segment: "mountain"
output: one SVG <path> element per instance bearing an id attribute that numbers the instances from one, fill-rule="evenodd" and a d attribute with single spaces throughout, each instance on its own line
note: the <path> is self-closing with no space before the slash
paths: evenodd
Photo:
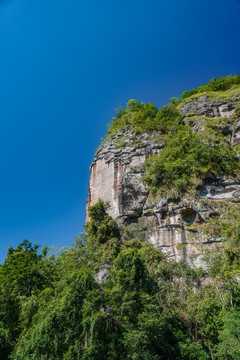
<path id="1" fill-rule="evenodd" d="M 231 222 L 231 213 L 240 214 L 240 180 L 238 164 L 238 153 L 240 141 L 240 87 L 237 80 L 239 76 L 221 78 L 190 92 L 184 92 L 181 99 L 171 99 L 171 103 L 159 110 L 152 104 L 144 104 L 134 100 L 130 100 L 125 110 L 121 110 L 114 119 L 107 138 L 97 150 L 90 169 L 89 190 L 87 208 L 101 199 L 109 204 L 107 212 L 121 225 L 125 226 L 134 234 L 135 238 L 149 242 L 164 252 L 168 258 L 178 261 L 182 259 L 193 267 L 206 267 L 206 253 L 222 241 L 224 235 L 219 226 L 220 222 Z M 159 177 L 154 186 L 153 177 Z M 179 180 L 183 180 L 182 184 L 176 185 Z M 162 155 L 165 163 L 161 162 Z M 167 180 L 161 179 L 164 175 Z"/>
<path id="2" fill-rule="evenodd" d="M 128 102 L 125 109 L 119 109 L 108 130 L 107 136 L 97 151 L 91 168 L 85 232 L 78 237 L 69 249 L 62 249 L 57 253 L 45 245 L 41 253 L 38 245 L 25 240 L 15 248 L 10 247 L 5 261 L 0 266 L 0 360 L 9 360 L 233 360 L 240 359 L 240 182 L 240 75 L 210 80 L 209 84 L 183 93 L 180 99 L 171 97 L 170 103 L 158 109 L 153 103 L 145 104 L 133 99 Z"/>

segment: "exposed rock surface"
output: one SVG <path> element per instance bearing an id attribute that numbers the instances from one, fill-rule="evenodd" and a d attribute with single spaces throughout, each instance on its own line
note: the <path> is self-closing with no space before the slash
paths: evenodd
<path id="1" fill-rule="evenodd" d="M 189 114 L 195 115 L 194 114 L 206 116 L 211 117 L 229 117 L 234 114 L 234 110 L 238 101 L 240 100 L 240 96 L 234 96 L 231 100 L 231 98 L 227 100 L 223 98 L 212 98 L 207 95 L 201 95 L 196 97 L 192 97 L 188 99 L 182 104 L 180 106 L 180 111 L 186 116 Z"/>
<path id="2" fill-rule="evenodd" d="M 143 134 L 140 136 L 135 136 L 127 131 L 110 138 L 100 147 L 96 154 L 90 169 L 90 179 L 87 206 L 92 205 L 100 198 L 109 202 L 110 206 L 108 212 L 113 218 L 132 217 L 137 217 L 141 216 L 142 210 L 148 195 L 147 186 L 143 184 L 142 177 L 144 173 L 144 163 L 146 159 L 154 153 L 158 153 L 162 146 L 160 140 L 156 140 L 156 135 Z M 126 145 L 117 141 L 127 138 Z"/>
<path id="3" fill-rule="evenodd" d="M 139 239 L 148 241 L 164 251 L 170 259 L 179 260 L 183 259 L 190 265 L 196 267 L 204 266 L 203 255 L 201 251 L 204 245 L 211 246 L 216 242 L 220 242 L 221 238 L 214 237 L 201 231 L 202 224 L 206 223 L 213 216 L 221 216 L 221 209 L 224 202 L 233 203 L 240 202 L 240 181 L 221 177 L 212 180 L 206 181 L 198 187 L 198 196 L 185 196 L 176 202 L 168 198 L 151 198 L 146 185 L 143 180 L 145 169 L 145 161 L 148 157 L 161 151 L 162 147 L 161 139 L 158 134 L 146 134 L 135 135 L 126 130 L 108 139 L 97 151 L 90 169 L 89 193 L 87 207 L 96 203 L 99 198 L 109 202 L 108 213 L 122 225 L 127 226 L 135 235 Z M 239 96 L 228 99 L 212 99 L 205 95 L 188 99 L 180 106 L 179 111 L 184 115 L 184 122 L 194 127 L 196 131 L 201 130 L 204 126 L 205 121 L 213 120 L 213 126 L 223 129 L 229 136 L 233 144 L 238 144 L 240 136 L 240 119 L 233 120 L 235 109 L 239 105 L 240 93 Z"/>

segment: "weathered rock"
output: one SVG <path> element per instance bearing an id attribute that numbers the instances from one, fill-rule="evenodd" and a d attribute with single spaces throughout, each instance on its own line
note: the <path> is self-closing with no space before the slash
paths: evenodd
<path id="1" fill-rule="evenodd" d="M 87 207 L 96 203 L 99 198 L 109 202 L 108 213 L 122 225 L 127 226 L 134 234 L 137 239 L 151 242 L 155 246 L 163 250 L 169 259 L 184 260 L 192 267 L 205 267 L 203 250 L 204 246 L 210 247 L 221 241 L 221 237 L 205 235 L 202 228 L 211 216 L 220 216 L 221 212 L 222 201 L 233 203 L 240 202 L 240 180 L 221 177 L 205 181 L 197 188 L 198 196 L 185 196 L 177 201 L 166 198 L 151 198 L 146 185 L 142 179 L 145 172 L 145 160 L 153 154 L 159 153 L 163 147 L 158 133 L 134 135 L 127 130 L 111 137 L 98 149 L 90 169 L 89 193 Z M 214 119 L 222 130 L 221 120 L 223 122 L 227 133 L 234 139 L 233 143 L 238 143 L 240 138 L 240 120 L 233 120 L 234 110 L 238 105 L 239 97 L 232 98 L 228 101 L 212 99 L 205 95 L 192 99 L 187 99 L 179 109 L 184 116 L 185 123 L 194 126 L 197 132 L 205 127 L 204 121 Z"/>
<path id="2" fill-rule="evenodd" d="M 235 109 L 240 106 L 240 89 L 231 90 L 229 97 L 225 96 L 214 95 L 214 92 L 209 95 L 198 95 L 187 99 L 182 103 L 180 105 L 178 109 L 183 116 L 183 123 L 192 126 L 196 131 L 200 131 L 209 126 L 215 130 L 221 132 L 225 135 L 229 135 L 231 143 L 236 145 L 240 143 L 240 120 L 234 118 Z"/>
<path id="3" fill-rule="evenodd" d="M 140 216 L 145 202 L 148 195 L 147 186 L 143 184 L 142 177 L 144 173 L 144 163 L 147 158 L 153 154 L 158 152 L 162 147 L 161 143 L 154 135 L 144 134 L 140 136 L 135 136 L 127 131 L 110 138 L 104 143 L 96 153 L 95 157 L 90 169 L 90 177 L 87 207 L 95 203 L 100 198 L 109 202 L 109 214 L 114 218 L 129 217 Z M 120 138 L 128 138 L 127 146 L 119 146 L 117 142 Z"/>
<path id="4" fill-rule="evenodd" d="M 105 263 L 105 265 L 103 265 L 95 275 L 95 279 L 97 283 L 101 284 L 102 283 L 106 280 L 108 273 L 108 267 Z"/>
<path id="5" fill-rule="evenodd" d="M 210 117 L 229 117 L 233 115 L 237 104 L 240 99 L 240 94 L 229 99 L 223 98 L 212 98 L 207 95 L 200 95 L 196 97 L 191 97 L 186 100 L 180 105 L 179 109 L 181 113 L 185 116 L 194 115 L 200 115 Z"/>

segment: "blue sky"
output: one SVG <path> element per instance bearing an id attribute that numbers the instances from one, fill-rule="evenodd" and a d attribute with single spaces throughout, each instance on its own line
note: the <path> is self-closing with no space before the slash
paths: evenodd
<path id="1" fill-rule="evenodd" d="M 106 125 L 114 115 L 114 110 L 119 104 L 124 106 L 131 97 L 146 102 L 151 101 L 160 106 L 168 102 L 169 98 L 206 82 L 211 78 L 240 72 L 240 21 L 240 0 L 203 0 L 196 2 L 189 0 L 178 1 L 144 0 L 101 1 L 59 0 L 1 0 L 0 5 L 0 179 L 0 262 L 5 258 L 7 246 L 16 246 L 26 238 L 34 243 L 61 246 L 68 246 L 74 241 L 74 236 L 83 230 L 90 166 L 94 153 L 106 131 Z"/>

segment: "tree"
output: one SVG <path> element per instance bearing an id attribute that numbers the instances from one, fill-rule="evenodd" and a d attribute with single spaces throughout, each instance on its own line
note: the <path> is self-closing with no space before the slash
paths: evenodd
<path id="1" fill-rule="evenodd" d="M 21 315 L 22 309 L 26 310 L 26 306 L 28 299 L 37 294 L 47 286 L 51 285 L 51 277 L 53 274 L 53 267 L 51 261 L 48 261 L 46 257 L 37 253 L 37 251 L 40 246 L 36 244 L 33 247 L 31 242 L 24 240 L 21 244 L 14 249 L 10 246 L 7 257 L 0 269 L 0 350 L 1 354 L 5 354 L 3 359 L 7 359 L 21 331 L 21 326 L 19 322 Z M 32 311 L 29 315 L 30 319 L 32 319 L 33 313 Z M 28 322 L 26 318 L 24 322 Z M 37 306 L 34 310 L 37 311 Z"/>

